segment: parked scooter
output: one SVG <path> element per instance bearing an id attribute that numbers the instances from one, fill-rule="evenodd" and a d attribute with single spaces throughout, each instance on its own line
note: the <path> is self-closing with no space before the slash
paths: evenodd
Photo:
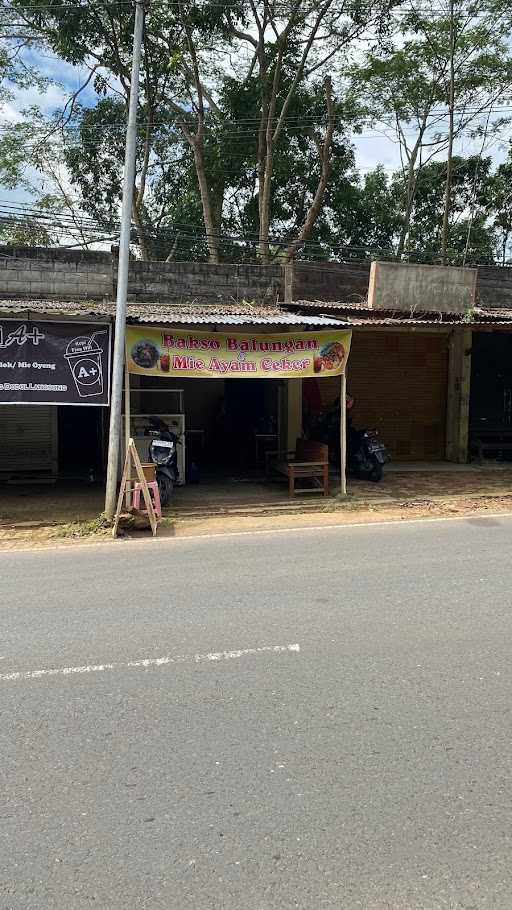
<path id="1" fill-rule="evenodd" d="M 383 465 L 391 460 L 385 445 L 380 441 L 378 430 L 358 430 L 352 426 L 351 410 L 353 403 L 353 399 L 347 395 L 347 468 L 348 472 L 358 477 L 378 482 L 383 478 Z M 340 410 L 338 399 L 331 409 L 323 414 L 313 430 L 315 438 L 328 444 L 330 456 L 334 464 L 339 468 L 340 462 Z"/>
<path id="2" fill-rule="evenodd" d="M 179 442 L 179 437 L 171 431 L 165 421 L 155 415 L 149 418 L 150 426 L 147 431 L 147 435 L 152 437 L 149 446 L 149 457 L 156 467 L 156 478 L 159 490 L 161 505 L 166 506 L 171 498 L 174 484 L 179 480 L 179 475 L 177 455 L 177 446 Z"/>
<path id="3" fill-rule="evenodd" d="M 357 430 L 348 425 L 347 430 L 347 470 L 356 476 L 369 479 L 378 483 L 383 477 L 383 465 L 391 459 L 386 448 L 379 438 L 378 430 Z"/>

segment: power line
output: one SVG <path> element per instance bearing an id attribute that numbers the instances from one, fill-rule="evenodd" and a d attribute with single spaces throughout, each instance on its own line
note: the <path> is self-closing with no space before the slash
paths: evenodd
<path id="1" fill-rule="evenodd" d="M 124 130 L 127 121 L 120 120 L 97 124 L 73 123 L 58 124 L 58 121 L 53 123 L 49 122 L 47 126 L 38 126 L 32 127 L 31 132 L 44 134 L 50 130 L 68 133 L 102 133 L 117 129 Z M 304 113 L 288 115 L 284 117 L 282 122 L 301 126 L 328 125 L 328 120 L 325 114 Z M 216 121 L 215 126 L 221 129 L 226 126 L 236 125 L 253 126 L 257 130 L 261 121 L 261 117 L 231 118 L 227 114 L 224 120 L 222 116 Z M 488 107 L 481 107 L 485 103 L 483 98 L 482 104 L 475 107 L 457 106 L 454 111 L 462 116 L 488 115 Z M 504 113 L 512 113 L 512 95 L 506 94 L 501 100 L 501 105 L 505 100 L 505 106 L 495 107 L 491 98 L 487 102 L 493 114 Z M 153 120 L 150 125 L 152 130 L 162 127 L 174 128 L 181 135 L 177 120 Z M 10 132 L 18 126 L 31 125 L 31 120 L 8 123 L 0 123 L 0 132 Z M 426 114 L 427 118 L 443 117 L 448 115 L 448 108 L 434 107 Z M 384 118 L 367 117 L 361 121 L 368 124 L 381 122 L 385 128 L 391 128 L 386 122 Z M 334 119 L 339 123 L 350 124 L 351 121 L 340 116 Z M 268 120 L 272 123 L 279 121 L 279 114 Z M 141 125 L 139 129 L 141 134 L 145 131 L 145 126 Z M 88 113 L 96 108 L 85 108 Z M 188 116 L 189 112 L 183 111 L 183 117 Z M 353 118 L 357 124 L 357 114 Z M 213 117 L 219 116 L 211 112 Z"/>
<path id="2" fill-rule="evenodd" d="M 191 243 L 199 242 L 205 244 L 208 239 L 213 237 L 224 244 L 228 243 L 238 250 L 242 247 L 257 247 L 261 241 L 258 234 L 233 235 L 224 233 L 208 234 L 204 231 L 198 232 L 192 224 L 175 223 L 160 230 L 147 230 L 145 234 L 146 240 L 164 243 L 175 244 L 178 235 L 177 247 L 187 251 Z M 301 245 L 300 251 L 306 254 L 317 254 L 325 257 L 326 251 L 335 254 L 353 254 L 352 259 L 362 254 L 366 256 L 380 254 L 396 256 L 396 249 L 392 247 L 382 247 L 367 245 L 341 244 L 325 241 L 307 241 Z M 80 230 L 85 234 L 105 234 L 105 226 L 99 225 L 93 226 L 89 224 L 77 225 L 73 222 L 62 223 L 58 219 L 52 226 L 50 214 L 50 223 L 44 226 L 58 236 L 69 236 L 71 230 Z M 415 258 L 421 257 L 436 260 L 441 256 L 440 250 L 412 249 L 405 252 L 407 256 Z M 284 238 L 271 235 L 269 242 L 272 247 L 286 249 L 293 241 L 292 237 Z M 25 226 L 29 221 L 39 227 L 43 226 L 30 215 L 19 218 L 10 218 L 12 224 Z M 116 225 L 113 224 L 108 238 L 112 240 L 117 236 Z M 451 248 L 450 253 L 458 255 L 459 251 Z M 9 219 L 5 219 L 4 223 L 8 223 Z M 96 242 L 100 242 L 100 238 L 96 238 Z M 131 229 L 136 231 L 133 224 Z"/>

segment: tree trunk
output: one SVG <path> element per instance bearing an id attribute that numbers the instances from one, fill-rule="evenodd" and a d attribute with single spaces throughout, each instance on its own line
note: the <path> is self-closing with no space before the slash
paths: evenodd
<path id="1" fill-rule="evenodd" d="M 450 202 L 452 176 L 453 144 L 454 134 L 455 71 L 454 66 L 455 44 L 454 0 L 450 0 L 450 72 L 449 95 L 449 127 L 447 157 L 447 167 L 442 231 L 441 246 L 441 252 L 442 264 L 446 266 L 449 226 Z"/>
<path id="2" fill-rule="evenodd" d="M 411 155 L 409 160 L 407 184 L 407 197 L 406 206 L 404 214 L 404 221 L 400 233 L 396 256 L 399 261 L 402 257 L 405 249 L 406 242 L 409 232 L 416 190 L 417 179 L 417 175 L 415 171 L 415 164 L 417 159 L 418 149 L 417 145 Z"/>
<path id="3" fill-rule="evenodd" d="M 321 211 L 331 172 L 331 148 L 334 129 L 334 107 L 332 99 L 332 83 L 330 77 L 326 77 L 324 84 L 328 115 L 328 128 L 323 143 L 318 142 L 318 148 L 321 164 L 321 171 L 319 181 L 314 198 L 305 217 L 303 225 L 295 241 L 290 244 L 287 251 L 288 262 L 292 260 L 300 246 L 309 239 L 317 219 Z"/>
<path id="4" fill-rule="evenodd" d="M 259 222 L 258 227 L 261 229 L 263 206 L 263 192 L 265 181 L 266 142 L 266 135 L 268 123 L 268 102 L 264 96 L 262 103 L 262 110 L 258 135 L 257 165 L 258 181 L 258 218 Z M 260 245 L 260 257 L 262 252 Z M 260 231 L 260 239 L 261 237 L 261 230 Z"/>
<path id="5" fill-rule="evenodd" d="M 152 257 L 142 218 L 141 219 L 140 209 L 136 202 L 139 195 L 135 187 L 134 190 L 134 197 L 132 207 L 132 213 L 139 241 L 139 245 L 142 261 L 150 261 Z"/>
<path id="6" fill-rule="evenodd" d="M 219 264 L 219 239 L 212 208 L 211 199 L 206 174 L 202 144 L 201 140 L 194 139 L 192 145 L 194 156 L 195 167 L 199 185 L 204 221 L 206 232 L 209 257 L 209 262 L 213 264 Z"/>
<path id="7" fill-rule="evenodd" d="M 261 195 L 259 241 L 260 257 L 263 264 L 268 264 L 270 260 L 269 233 L 270 223 L 270 207 L 272 176 L 273 158 L 273 143 L 271 137 L 267 142 L 266 154 L 264 161 L 263 187 Z"/>

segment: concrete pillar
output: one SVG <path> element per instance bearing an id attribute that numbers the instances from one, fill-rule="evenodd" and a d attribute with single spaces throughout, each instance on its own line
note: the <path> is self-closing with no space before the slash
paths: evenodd
<path id="1" fill-rule="evenodd" d="M 468 458 L 469 409 L 470 395 L 472 332 L 470 328 L 458 327 L 451 332 L 449 339 L 448 385 L 447 394 L 446 435 L 446 459 L 453 462 L 466 463 Z"/>
<path id="2" fill-rule="evenodd" d="M 293 288 L 294 266 L 292 262 L 286 264 L 283 268 L 284 274 L 284 300 L 285 304 L 293 302 Z"/>

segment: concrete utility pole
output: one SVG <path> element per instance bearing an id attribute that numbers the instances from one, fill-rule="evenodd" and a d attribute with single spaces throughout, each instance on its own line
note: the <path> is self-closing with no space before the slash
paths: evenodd
<path id="1" fill-rule="evenodd" d="M 128 119 L 126 139 L 119 254 L 115 322 L 115 333 L 112 375 L 111 402 L 105 508 L 106 517 L 111 520 L 115 514 L 121 423 L 121 417 L 125 348 L 126 305 L 127 297 L 132 210 L 135 169 L 137 114 L 139 91 L 139 76 L 144 15 L 144 7 L 143 0 L 136 0 L 132 63 Z"/>

